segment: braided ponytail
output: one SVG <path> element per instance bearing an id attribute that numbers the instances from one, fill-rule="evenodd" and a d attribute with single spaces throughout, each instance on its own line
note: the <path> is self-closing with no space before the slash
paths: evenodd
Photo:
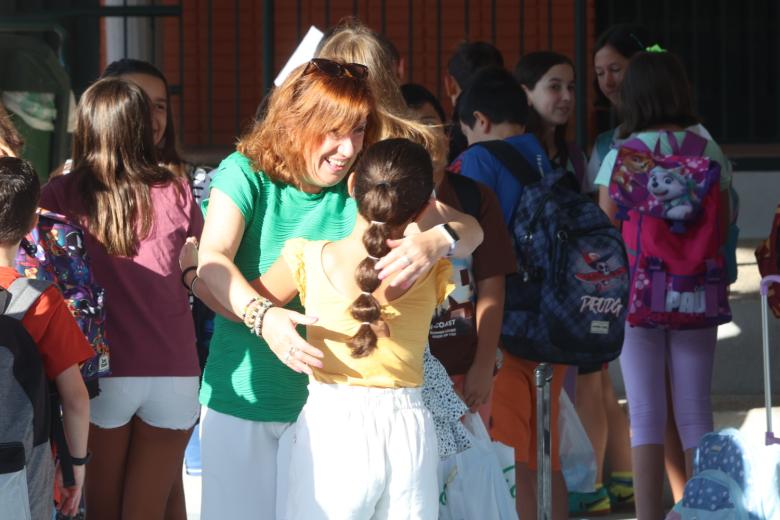
<path id="1" fill-rule="evenodd" d="M 352 356 L 358 358 L 370 354 L 376 347 L 377 336 L 371 325 L 379 320 L 381 316 L 381 306 L 372 293 L 379 287 L 381 281 L 375 268 L 376 261 L 390 251 L 386 243 L 389 236 L 389 228 L 386 224 L 372 223 L 363 235 L 363 242 L 369 255 L 357 267 L 355 277 L 362 294 L 352 303 L 350 310 L 351 316 L 356 320 L 361 322 L 361 326 L 348 343 L 352 351 Z"/>
<path id="2" fill-rule="evenodd" d="M 348 342 L 354 358 L 369 356 L 376 348 L 377 336 L 372 326 L 381 320 L 381 306 L 373 294 L 381 283 L 375 265 L 377 260 L 391 252 L 386 240 L 392 236 L 398 236 L 403 229 L 426 204 L 433 187 L 431 158 L 423 147 L 406 139 L 389 139 L 375 144 L 366 151 L 356 166 L 355 196 L 360 215 L 370 223 L 362 238 L 368 256 L 359 263 L 354 276 L 362 293 L 352 302 L 350 315 L 361 324 L 357 332 Z"/>

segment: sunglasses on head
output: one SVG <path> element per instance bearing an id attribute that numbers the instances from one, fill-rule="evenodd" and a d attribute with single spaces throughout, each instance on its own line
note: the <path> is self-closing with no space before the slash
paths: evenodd
<path id="1" fill-rule="evenodd" d="M 345 77 L 363 80 L 368 77 L 368 67 L 364 65 L 355 63 L 342 63 L 323 58 L 315 58 L 310 60 L 304 72 L 304 75 L 312 73 L 314 70 L 318 70 L 330 76 L 338 78 Z"/>

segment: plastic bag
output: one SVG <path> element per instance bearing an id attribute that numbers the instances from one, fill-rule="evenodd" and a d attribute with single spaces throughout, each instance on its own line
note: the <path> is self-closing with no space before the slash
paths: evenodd
<path id="1" fill-rule="evenodd" d="M 478 414 L 469 413 L 464 416 L 464 424 L 472 437 L 472 447 L 466 450 L 441 460 L 439 466 L 439 480 L 441 489 L 439 499 L 439 520 L 518 520 L 514 499 L 504 475 L 499 457 L 506 458 L 508 447 L 492 442 Z M 514 475 L 510 487 L 514 489 Z M 509 458 L 514 459 L 513 450 Z"/>
<path id="2" fill-rule="evenodd" d="M 560 401 L 559 427 L 560 433 L 560 456 L 563 474 L 569 492 L 587 493 L 595 491 L 597 465 L 593 448 L 591 442 L 586 433 L 577 414 L 576 410 L 565 392 L 561 392 Z"/>

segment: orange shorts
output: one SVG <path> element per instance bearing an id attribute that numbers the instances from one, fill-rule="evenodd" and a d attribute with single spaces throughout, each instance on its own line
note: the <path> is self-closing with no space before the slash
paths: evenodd
<path id="1" fill-rule="evenodd" d="M 504 352 L 503 365 L 497 374 L 493 390 L 491 435 L 494 439 L 514 448 L 516 462 L 526 464 L 532 469 L 537 468 L 536 402 L 536 390 L 534 372 L 539 362 L 526 360 Z M 559 412 L 559 400 L 564 378 L 568 365 L 553 365 L 553 376 L 551 384 L 551 466 L 553 470 L 560 470 L 558 418 Z"/>

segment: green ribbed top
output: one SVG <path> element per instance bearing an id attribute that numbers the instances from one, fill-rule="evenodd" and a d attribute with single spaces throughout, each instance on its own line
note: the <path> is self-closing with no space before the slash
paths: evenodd
<path id="1" fill-rule="evenodd" d="M 349 234 L 354 226 L 356 211 L 354 200 L 349 197 L 345 181 L 315 194 L 304 193 L 292 186 L 273 181 L 262 172 L 253 171 L 249 159 L 236 151 L 221 162 L 210 186 L 229 196 L 244 216 L 245 230 L 234 261 L 248 281 L 257 278 L 273 264 L 288 239 L 301 237 L 310 240 L 338 240 Z M 232 322 L 217 316 L 200 395 L 201 403 L 216 411 L 248 420 L 270 422 L 294 422 L 307 398 L 307 375 L 293 372 L 278 360 L 263 340 L 251 334 L 243 324 Z M 286 307 L 303 313 L 303 309 L 297 297 Z M 204 213 L 208 207 L 207 199 L 203 204 Z M 305 335 L 305 329 L 300 326 L 299 331 Z"/>

